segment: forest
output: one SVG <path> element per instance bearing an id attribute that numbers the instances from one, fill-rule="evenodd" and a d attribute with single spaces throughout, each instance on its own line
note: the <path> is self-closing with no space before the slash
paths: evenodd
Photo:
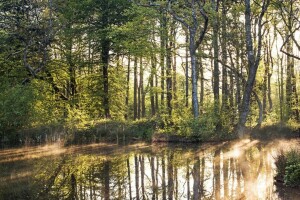
<path id="1" fill-rule="evenodd" d="M 70 0 L 11 0 L 0 2 L 0 91 L 0 143 L 20 144 L 63 139 L 71 142 L 80 143 L 100 141 L 103 137 L 108 140 L 123 139 L 189 140 L 196 141 L 231 139 L 243 136 L 254 130 L 260 134 L 283 132 L 296 133 L 299 127 L 300 117 L 299 109 L 300 59 L 300 1 L 268 0 L 257 1 L 243 0 L 170 0 L 166 1 L 120 0 L 88 0 L 84 1 Z"/>

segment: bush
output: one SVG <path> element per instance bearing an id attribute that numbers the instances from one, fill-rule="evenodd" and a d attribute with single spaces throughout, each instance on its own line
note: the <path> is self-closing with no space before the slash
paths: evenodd
<path id="1" fill-rule="evenodd" d="M 288 150 L 290 151 L 284 152 L 282 149 L 279 154 L 275 159 L 275 165 L 277 169 L 277 171 L 276 180 L 281 181 L 283 181 L 285 185 L 293 187 L 298 186 L 300 186 L 300 151 L 294 149 Z"/>
<path id="2" fill-rule="evenodd" d="M 284 179 L 284 183 L 288 186 L 294 187 L 296 186 L 300 186 L 300 163 L 296 164 L 290 165 L 289 164 L 286 168 Z"/>

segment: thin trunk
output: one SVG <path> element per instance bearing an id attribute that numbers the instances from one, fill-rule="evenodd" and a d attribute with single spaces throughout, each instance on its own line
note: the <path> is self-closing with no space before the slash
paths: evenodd
<path id="1" fill-rule="evenodd" d="M 171 48 L 173 48 L 173 54 L 172 71 L 172 89 L 173 97 L 176 103 L 177 97 L 177 66 L 176 57 L 177 59 L 176 50 L 176 27 L 175 20 L 173 20 L 172 27 L 172 44 Z M 175 103 L 175 105 L 176 107 L 177 105 Z"/>
<path id="2" fill-rule="evenodd" d="M 103 39 L 103 40 L 101 43 L 101 58 L 103 81 L 103 100 L 104 114 L 106 118 L 110 118 L 109 97 L 109 93 L 108 95 L 109 90 L 108 75 L 109 58 L 110 44 L 109 40 L 105 39 Z"/>
<path id="3" fill-rule="evenodd" d="M 137 63 L 138 61 L 136 56 L 134 59 L 134 101 L 133 105 L 134 109 L 134 120 L 136 120 L 138 116 L 136 115 L 138 114 L 137 111 L 137 94 L 138 90 L 137 71 Z"/>
<path id="4" fill-rule="evenodd" d="M 187 108 L 189 104 L 189 77 L 188 68 L 189 70 L 188 61 L 188 43 L 189 39 L 188 35 L 188 31 L 186 31 L 185 34 L 186 34 L 185 41 L 186 45 L 185 52 L 185 104 Z"/>
<path id="5" fill-rule="evenodd" d="M 200 113 L 202 114 L 204 110 L 204 71 L 201 57 L 199 60 L 199 67 L 200 65 L 199 71 L 200 87 L 201 91 L 200 89 Z"/>
<path id="6" fill-rule="evenodd" d="M 146 113 L 145 100 L 144 84 L 144 73 L 143 64 L 143 60 L 144 59 L 140 58 L 140 87 L 141 103 L 141 118 L 145 118 Z"/>
<path id="7" fill-rule="evenodd" d="M 167 30 L 166 32 L 167 26 L 166 28 L 167 24 L 166 14 L 163 11 L 162 16 L 162 17 L 160 25 L 161 30 L 160 35 L 160 57 L 161 75 L 161 108 L 164 108 L 164 101 L 165 83 L 165 50 L 166 44 Z"/>
<path id="8" fill-rule="evenodd" d="M 171 49 L 173 46 L 173 41 L 171 37 L 171 35 L 173 31 L 171 30 L 171 32 L 169 36 L 169 38 L 167 38 L 166 47 L 167 52 L 166 53 L 166 67 L 167 67 L 166 71 L 166 75 L 167 93 L 167 108 L 169 116 L 173 115 L 172 114 L 172 97 L 173 99 L 172 92 L 172 56 Z M 172 29 L 173 27 L 170 28 Z"/>
<path id="9" fill-rule="evenodd" d="M 227 52 L 226 48 L 227 42 L 227 35 L 226 37 L 227 32 L 226 27 L 227 29 L 226 20 L 226 5 L 225 0 L 222 0 L 222 22 L 221 26 L 222 36 L 221 44 L 222 54 L 222 64 L 223 62 L 222 71 L 222 108 L 223 112 L 227 112 L 229 108 L 228 105 L 229 94 L 228 93 L 228 86 L 227 73 L 227 69 L 224 65 L 228 64 L 227 63 Z"/>
<path id="10" fill-rule="evenodd" d="M 156 69 L 156 68 L 155 64 L 156 65 L 154 56 L 152 54 L 151 59 L 151 71 L 149 79 L 150 85 L 150 96 L 151 112 L 151 116 L 155 116 L 156 112 L 155 101 L 154 84 L 154 77 Z"/>
<path id="11" fill-rule="evenodd" d="M 129 107 L 129 93 L 130 85 L 129 87 L 130 83 L 130 67 L 131 59 L 129 55 L 128 59 L 127 72 L 126 88 L 126 94 L 125 105 L 127 109 L 126 111 L 125 118 L 126 119 L 128 119 Z"/>
<path id="12" fill-rule="evenodd" d="M 217 116 L 218 116 L 219 112 L 219 74 L 220 76 L 218 59 L 219 57 L 219 49 L 218 38 L 219 20 L 217 15 L 218 13 L 218 1 L 212 0 L 212 4 L 215 16 L 215 18 L 213 21 L 213 33 L 212 37 L 213 55 L 213 69 L 214 67 L 213 74 L 213 84 L 214 104 L 214 111 Z"/>

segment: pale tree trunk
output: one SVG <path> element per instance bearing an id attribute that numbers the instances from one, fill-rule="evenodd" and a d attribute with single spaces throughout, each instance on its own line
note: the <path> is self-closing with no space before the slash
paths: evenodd
<path id="1" fill-rule="evenodd" d="M 150 96 L 151 112 L 151 116 L 155 116 L 156 112 L 155 101 L 154 84 L 154 76 L 156 72 L 156 64 L 154 55 L 152 55 L 151 58 L 151 71 L 149 79 L 150 85 Z"/>
<path id="2" fill-rule="evenodd" d="M 185 50 L 185 106 L 188 107 L 189 103 L 189 77 L 188 68 L 189 70 L 188 61 L 188 43 L 189 39 L 188 36 L 188 32 L 186 29 L 185 34 L 186 34 L 185 37 L 185 41 L 186 45 Z"/>

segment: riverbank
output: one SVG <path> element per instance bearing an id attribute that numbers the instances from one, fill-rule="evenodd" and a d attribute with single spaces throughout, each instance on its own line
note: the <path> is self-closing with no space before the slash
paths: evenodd
<path id="1" fill-rule="evenodd" d="M 238 135 L 233 132 L 233 130 L 225 129 L 217 130 L 210 125 L 196 124 L 192 122 L 188 124 L 172 125 L 165 125 L 155 120 L 122 121 L 106 120 L 102 120 L 102 121 L 86 124 L 85 125 L 68 127 L 60 125 L 43 127 L 30 128 L 7 134 L 0 138 L 1 146 L 31 145 L 35 144 L 50 143 L 60 141 L 66 145 L 77 144 L 86 144 L 103 142 L 114 143 L 131 143 L 136 141 L 155 142 L 195 143 L 204 142 L 210 142 L 227 141 L 237 139 Z M 262 140 L 283 139 L 295 138 L 300 137 L 299 128 L 282 124 L 260 126 L 260 128 L 248 129 L 248 135 L 245 137 Z"/>

